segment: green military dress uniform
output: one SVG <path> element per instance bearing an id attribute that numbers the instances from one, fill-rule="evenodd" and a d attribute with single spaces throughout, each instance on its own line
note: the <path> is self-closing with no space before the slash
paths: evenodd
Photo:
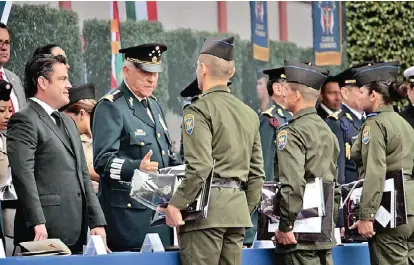
<path id="1" fill-rule="evenodd" d="M 119 86 L 99 101 L 94 110 L 92 124 L 94 163 L 94 168 L 100 176 L 100 183 L 98 196 L 108 224 L 106 232 L 109 249 L 121 251 L 141 248 L 142 244 L 147 233 L 158 233 L 165 247 L 170 247 L 173 243 L 173 231 L 167 226 L 151 228 L 150 224 L 154 211 L 139 203 L 129 196 L 131 187 L 129 185 L 135 169 L 139 169 L 141 161 L 148 152 L 152 150 L 151 160 L 159 163 L 158 168 L 173 166 L 178 164 L 172 151 L 172 144 L 161 107 L 155 98 L 151 96 L 145 99 L 140 99 L 133 94 L 124 81 Z M 145 71 L 160 71 L 160 65 L 155 64 L 166 47 L 161 44 L 148 44 L 135 47 L 130 51 L 126 52 L 126 58 Z M 145 58 L 155 50 L 155 59 Z M 137 61 L 149 61 L 142 67 Z M 151 60 L 156 62 L 151 65 Z"/>
<path id="2" fill-rule="evenodd" d="M 277 137 L 277 152 L 279 180 L 282 184 L 280 210 L 281 214 L 279 228 L 280 232 L 288 232 L 293 230 L 295 220 L 303 205 L 304 189 L 307 181 L 319 177 L 325 182 L 337 182 L 337 159 L 339 152 L 339 145 L 335 136 L 327 125 L 317 114 L 315 107 L 308 107 L 296 112 L 286 126 L 281 127 Z M 335 239 L 331 242 L 299 242 L 295 245 L 276 245 L 277 260 L 284 264 L 301 264 L 305 265 L 332 264 L 331 250 L 335 245 Z M 285 62 L 285 69 L 288 83 L 293 82 L 299 83 L 319 90 L 328 73 L 314 66 L 291 62 Z M 334 218 L 337 219 L 340 198 L 339 187 L 335 192 L 335 211 Z"/>
<path id="3" fill-rule="evenodd" d="M 199 99 L 184 110 L 183 131 L 184 156 L 186 163 L 185 177 L 170 201 L 170 205 L 183 209 L 193 202 L 214 166 L 215 175 L 212 186 L 207 218 L 198 220 L 188 221 L 179 228 L 180 236 L 180 252 L 182 264 L 213 265 L 241 264 L 241 255 L 245 228 L 252 226 L 250 215 L 259 205 L 264 178 L 263 163 L 259 131 L 259 120 L 256 113 L 245 104 L 232 95 L 227 86 L 217 86 L 209 89 L 202 94 Z M 207 38 L 202 49 L 202 53 L 207 53 L 229 61 L 233 59 L 233 37 L 222 40 L 214 38 Z M 242 183 L 247 187 L 244 191 L 240 186 Z M 217 49 L 225 54 L 213 52 Z"/>
<path id="4" fill-rule="evenodd" d="M 402 169 L 406 178 L 411 178 L 414 164 L 414 130 L 399 114 L 395 112 L 392 105 L 384 105 L 374 112 L 369 114 L 351 150 L 351 157 L 359 167 L 360 178 L 364 178 L 364 182 L 360 204 L 360 212 L 359 219 L 373 221 L 381 202 L 386 173 Z M 371 265 L 402 264 L 414 264 L 414 211 L 413 207 L 414 201 L 412 197 L 414 181 L 405 181 L 408 223 L 395 228 L 376 231 L 376 235 L 368 240 L 371 260 Z M 395 79 L 398 72 L 398 64 L 384 63 L 357 69 L 355 77 L 361 86 L 373 81 Z"/>

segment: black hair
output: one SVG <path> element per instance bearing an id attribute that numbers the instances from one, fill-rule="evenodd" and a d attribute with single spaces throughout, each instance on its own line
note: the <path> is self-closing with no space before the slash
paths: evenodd
<path id="1" fill-rule="evenodd" d="M 267 83 L 267 91 L 269 96 L 273 96 L 274 92 L 273 91 L 273 84 L 276 83 L 281 83 L 286 81 L 286 80 L 282 78 L 279 78 L 275 79 L 269 79 Z"/>
<path id="2" fill-rule="evenodd" d="M 47 44 L 43 46 L 37 48 L 34 53 L 33 56 L 34 58 L 36 55 L 43 54 L 50 54 L 52 53 L 52 49 L 58 47 L 60 47 L 56 44 Z"/>
<path id="3" fill-rule="evenodd" d="M 65 57 L 61 55 L 53 56 L 49 54 L 39 54 L 34 57 L 27 63 L 25 68 L 24 87 L 27 99 L 28 98 L 35 96 L 38 90 L 37 86 L 39 77 L 42 76 L 49 80 L 50 76 L 53 71 L 53 65 L 58 63 L 65 64 L 67 63 Z"/>
<path id="4" fill-rule="evenodd" d="M 0 28 L 8 30 L 7 29 L 6 23 L 5 25 L 3 22 L 0 22 Z"/>
<path id="5" fill-rule="evenodd" d="M 371 82 L 364 86 L 369 90 L 369 92 L 375 91 L 383 96 L 384 103 L 387 104 L 391 104 L 391 103 L 399 101 L 407 97 L 407 85 L 395 80 L 391 79 L 392 80 L 384 81 L 380 80 Z"/>
<path id="6" fill-rule="evenodd" d="M 328 76 L 325 81 L 321 87 L 321 94 L 325 92 L 326 85 L 329 83 L 333 82 L 338 83 L 337 79 L 333 76 Z"/>

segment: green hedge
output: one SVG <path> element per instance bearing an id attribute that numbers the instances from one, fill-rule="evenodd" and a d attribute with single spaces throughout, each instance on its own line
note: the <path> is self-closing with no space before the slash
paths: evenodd
<path id="1" fill-rule="evenodd" d="M 83 58 L 81 52 L 81 47 L 79 21 L 77 14 L 75 12 L 63 10 L 58 10 L 47 5 L 12 5 L 11 11 L 7 25 L 9 30 L 12 44 L 11 49 L 11 58 L 6 67 L 17 74 L 23 81 L 24 73 L 24 68 L 27 62 L 31 57 L 36 48 L 51 43 L 55 43 L 64 49 L 68 57 L 69 62 L 71 66 L 70 75 L 70 81 L 74 84 L 84 82 L 84 69 Z"/>
<path id="2" fill-rule="evenodd" d="M 349 58 L 352 64 L 358 63 L 362 61 L 381 61 L 400 60 L 402 71 L 411 65 L 414 60 L 414 45 L 413 41 L 414 37 L 414 12 L 414 2 L 400 1 L 402 2 L 394 2 L 348 1 L 346 3 L 347 20 L 346 24 L 348 39 L 348 52 Z"/>
<path id="3" fill-rule="evenodd" d="M 401 78 L 403 71 L 412 65 L 414 61 L 414 45 L 413 41 L 414 37 L 414 12 L 414 2 L 400 1 L 402 2 L 382 2 L 360 1 L 356 2 L 347 0 L 346 4 L 347 20 L 346 24 L 348 39 L 348 54 L 350 62 L 354 64 L 364 61 L 375 61 L 373 62 L 399 60 L 401 64 L 400 69 Z M 399 106 L 409 103 L 406 101 L 394 103 Z"/>

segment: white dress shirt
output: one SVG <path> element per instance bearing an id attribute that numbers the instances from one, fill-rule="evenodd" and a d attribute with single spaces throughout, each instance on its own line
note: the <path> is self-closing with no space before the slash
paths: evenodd
<path id="1" fill-rule="evenodd" d="M 124 82 L 126 86 L 136 98 L 141 104 L 141 102 L 142 100 L 146 98 L 144 98 L 138 97 L 130 88 L 126 82 L 124 80 Z M 149 108 L 147 108 L 147 113 L 150 118 L 155 125 L 155 122 L 153 118 L 152 114 Z M 149 102 L 148 100 L 147 98 L 147 102 Z"/>
<path id="2" fill-rule="evenodd" d="M 323 109 L 327 112 L 328 115 L 330 115 L 334 113 L 335 112 L 331 110 L 325 105 L 321 102 L 320 105 L 322 108 Z"/>
<path id="3" fill-rule="evenodd" d="M 11 92 L 10 97 L 12 101 L 13 107 L 15 112 L 19 111 L 19 103 L 16 95 L 13 88 Z M 4 67 L 1 67 L 0 70 L 0 72 L 2 72 L 4 80 L 10 83 L 10 79 L 9 81 L 8 79 L 5 72 Z"/>
<path id="4" fill-rule="evenodd" d="M 43 101 L 35 97 L 32 97 L 29 99 L 39 104 L 46 112 L 51 118 L 52 119 L 55 124 L 56 122 L 53 116 L 52 117 L 52 113 L 57 110 L 55 110 L 49 105 Z"/>
<path id="5" fill-rule="evenodd" d="M 348 108 L 360 121 L 364 115 L 356 110 L 348 106 L 347 104 L 343 103 L 342 104 Z"/>

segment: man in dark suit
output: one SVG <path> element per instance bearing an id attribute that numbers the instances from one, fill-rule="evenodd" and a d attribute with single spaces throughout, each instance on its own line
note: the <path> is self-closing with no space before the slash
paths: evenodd
<path id="1" fill-rule="evenodd" d="M 92 124 L 94 163 L 95 170 L 100 176 L 99 197 L 108 225 L 108 245 L 111 249 L 121 251 L 141 248 L 146 233 L 159 233 L 164 246 L 173 246 L 172 230 L 167 226 L 150 228 L 153 211 L 130 197 L 130 182 L 136 168 L 146 171 L 156 171 L 157 169 L 178 164 L 172 149 L 172 145 L 163 112 L 157 100 L 152 94 L 157 84 L 159 72 L 163 70 L 161 55 L 168 48 L 163 44 L 152 43 L 119 50 L 126 55 L 123 68 L 124 80 L 119 86 L 101 99 L 95 107 Z"/>
<path id="2" fill-rule="evenodd" d="M 92 235 L 101 235 L 105 242 L 106 236 L 104 227 L 106 223 L 101 207 L 93 190 L 77 128 L 73 120 L 69 117 L 57 111 L 61 107 L 69 103 L 68 91 L 71 87 L 66 66 L 66 59 L 62 56 L 40 55 L 31 59 L 26 67 L 25 76 L 25 88 L 28 99 L 28 105 L 13 115 L 8 124 L 8 141 L 7 148 L 10 165 L 12 169 L 12 178 L 18 197 L 18 203 L 15 221 L 15 244 L 26 241 L 36 241 L 51 238 L 58 238 L 70 248 L 73 253 L 83 252 L 83 246 L 86 242 L 88 225 Z"/>
<path id="3" fill-rule="evenodd" d="M 407 88 L 407 94 L 409 101 L 409 105 L 405 107 L 405 108 L 400 114 L 414 129 L 414 66 L 412 66 L 404 71 L 404 76 L 408 79 L 409 83 L 408 87 Z"/>
<path id="4" fill-rule="evenodd" d="M 11 93 L 12 111 L 13 113 L 18 111 L 26 104 L 26 100 L 23 87 L 20 78 L 15 74 L 9 70 L 4 68 L 4 65 L 7 64 L 10 59 L 11 45 L 10 36 L 7 28 L 4 23 L 0 23 L 0 80 L 5 80 L 12 84 L 13 88 Z"/>
<path id="5" fill-rule="evenodd" d="M 328 76 L 328 77 L 322 87 L 319 99 L 316 105 L 317 114 L 324 120 L 333 113 L 337 111 L 341 108 L 341 98 L 340 89 L 338 85 L 338 81 L 332 76 Z"/>

